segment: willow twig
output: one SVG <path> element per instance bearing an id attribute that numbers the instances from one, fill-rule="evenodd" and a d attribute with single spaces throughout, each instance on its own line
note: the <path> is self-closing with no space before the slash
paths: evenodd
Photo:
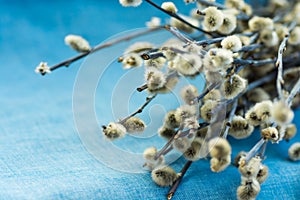
<path id="1" fill-rule="evenodd" d="M 261 66 L 267 64 L 273 63 L 275 62 L 274 59 L 270 59 L 258 60 L 252 60 L 238 59 L 234 59 L 233 64 L 244 65 L 248 65 L 256 67 L 257 66 Z"/>
<path id="2" fill-rule="evenodd" d="M 102 44 L 97 45 L 94 47 L 89 51 L 81 53 L 80 54 L 70 58 L 57 64 L 50 67 L 50 71 L 53 71 L 59 68 L 63 67 L 67 67 L 74 62 L 83 58 L 93 53 L 105 48 L 109 47 L 118 43 L 130 40 L 134 38 L 148 34 L 156 31 L 161 30 L 165 28 L 165 26 L 157 26 L 159 27 L 152 28 L 145 30 L 137 32 L 127 35 L 123 37 L 118 38 L 114 40 L 109 41 Z M 46 74 L 41 74 L 44 75 Z"/>
<path id="3" fill-rule="evenodd" d="M 261 138 L 256 144 L 247 154 L 245 158 L 245 161 L 246 163 L 255 155 L 265 142 L 268 142 L 263 138 Z"/>
<path id="4" fill-rule="evenodd" d="M 177 189 L 182 179 L 189 168 L 193 162 L 194 161 L 187 161 L 186 163 L 180 172 L 179 175 L 178 179 L 175 181 L 168 193 L 167 198 L 169 200 L 171 200 Z"/>
<path id="5" fill-rule="evenodd" d="M 291 106 L 292 102 L 292 101 L 295 96 L 300 90 L 300 77 L 298 80 L 291 91 L 287 99 L 286 100 L 287 105 Z"/>
<path id="6" fill-rule="evenodd" d="M 228 119 L 228 123 L 227 121 L 228 124 L 226 124 L 226 127 L 222 137 L 225 138 L 227 138 L 228 132 L 231 125 L 231 122 L 234 116 L 235 116 L 236 108 L 237 110 L 238 101 L 239 100 L 235 99 L 232 106 Z"/>
<path id="7" fill-rule="evenodd" d="M 279 99 L 281 99 L 283 98 L 283 94 L 282 85 L 284 84 L 283 75 L 283 54 L 286 48 L 286 45 L 289 38 L 290 34 L 288 33 L 284 38 L 280 45 L 278 50 L 278 54 L 276 63 L 276 67 L 278 67 L 278 71 L 276 84 L 277 92 L 279 96 Z M 292 22 L 288 29 L 289 29 L 289 32 L 296 26 L 296 22 Z"/>
<path id="8" fill-rule="evenodd" d="M 134 112 L 127 117 L 121 120 L 119 123 L 122 124 L 128 120 L 130 118 L 134 116 L 139 113 L 141 113 L 146 106 L 156 97 L 156 93 L 155 95 L 146 98 L 146 102 L 139 108 Z"/>

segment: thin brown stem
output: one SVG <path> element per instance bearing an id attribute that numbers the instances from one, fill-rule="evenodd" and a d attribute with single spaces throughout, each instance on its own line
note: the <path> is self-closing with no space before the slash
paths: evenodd
<path id="1" fill-rule="evenodd" d="M 131 40 L 131 39 L 139 37 L 159 30 L 165 29 L 166 26 L 158 26 L 160 27 L 149 28 L 151 29 L 144 30 L 127 35 L 123 37 L 118 38 L 114 40 L 106 42 L 102 44 L 100 44 L 94 47 L 89 51 L 81 53 L 80 54 L 70 58 L 57 64 L 50 67 L 50 71 L 53 71 L 59 68 L 63 67 L 67 67 L 74 62 L 83 58 L 95 52 L 105 48 L 109 47 L 118 43 Z M 44 75 L 46 74 L 41 74 Z"/>
<path id="2" fill-rule="evenodd" d="M 122 124 L 128 120 L 130 118 L 134 116 L 139 113 L 141 113 L 146 106 L 156 97 L 156 93 L 155 95 L 146 98 L 146 102 L 139 108 L 134 112 L 127 117 L 121 120 L 119 123 Z"/>
<path id="3" fill-rule="evenodd" d="M 231 127 L 231 122 L 233 118 L 235 115 L 236 110 L 238 105 L 238 99 L 235 99 L 232 106 L 228 119 L 228 120 L 227 124 L 228 123 L 226 127 L 222 137 L 226 139 L 229 131 L 230 125 Z"/>
<path id="4" fill-rule="evenodd" d="M 169 200 L 171 200 L 175 193 L 178 187 L 181 182 L 182 179 L 189 168 L 193 162 L 194 161 L 187 161 L 186 163 L 180 172 L 178 179 L 175 181 L 168 193 L 167 198 Z"/>
<path id="5" fill-rule="evenodd" d="M 221 83 L 220 81 L 216 82 L 215 82 L 211 84 L 197 97 L 193 100 L 192 104 L 198 103 L 200 100 L 212 90 L 218 87 Z"/>
<path id="6" fill-rule="evenodd" d="M 156 155 L 155 157 L 155 161 L 157 159 L 162 155 L 164 155 L 164 153 L 169 147 L 173 142 L 176 135 L 179 133 L 180 129 L 178 129 L 174 134 L 163 147 Z"/>
<path id="7" fill-rule="evenodd" d="M 148 88 L 147 84 L 145 84 L 141 86 L 136 89 L 138 92 L 142 92 L 144 90 Z"/>

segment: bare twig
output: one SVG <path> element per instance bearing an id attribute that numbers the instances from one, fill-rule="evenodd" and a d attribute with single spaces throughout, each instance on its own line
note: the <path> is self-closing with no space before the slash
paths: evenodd
<path id="1" fill-rule="evenodd" d="M 141 86 L 136 89 L 138 92 L 142 92 L 144 90 L 148 88 L 147 84 L 145 84 Z"/>
<path id="2" fill-rule="evenodd" d="M 178 179 L 175 181 L 168 193 L 167 198 L 169 200 L 171 200 L 177 189 L 182 179 L 189 168 L 193 162 L 194 161 L 187 161 L 186 163 L 180 172 L 179 175 Z"/>
<path id="3" fill-rule="evenodd" d="M 279 99 L 282 99 L 283 97 L 282 84 L 283 86 L 284 82 L 282 75 L 283 71 L 283 60 L 282 62 L 283 56 L 283 52 L 285 51 L 287 40 L 288 42 L 289 36 L 290 35 L 286 35 L 282 42 L 281 43 L 278 50 L 278 54 L 276 63 L 276 67 L 278 67 L 277 79 L 276 84 L 277 90 L 279 97 Z"/>
<path id="4" fill-rule="evenodd" d="M 252 51 L 258 48 L 262 47 L 262 44 L 250 44 L 252 45 L 244 46 L 238 51 L 236 52 L 247 52 Z"/>
<path id="5" fill-rule="evenodd" d="M 275 62 L 274 59 L 270 59 L 258 60 L 252 60 L 238 59 L 234 59 L 234 60 L 233 64 L 244 65 L 248 65 L 256 67 L 257 66 L 261 66 L 267 64 L 273 63 Z"/>
<path id="6" fill-rule="evenodd" d="M 221 83 L 220 81 L 216 82 L 215 82 L 211 84 L 206 88 L 204 92 L 203 92 L 197 97 L 192 101 L 192 104 L 198 103 L 200 100 L 212 90 L 218 87 Z"/>
<path id="7" fill-rule="evenodd" d="M 247 154 L 245 158 L 245 162 L 247 163 L 251 158 L 255 156 L 258 151 L 262 146 L 265 142 L 268 142 L 263 138 L 261 138 L 256 144 Z"/>
<path id="8" fill-rule="evenodd" d="M 258 155 L 259 155 L 261 159 L 265 159 L 265 154 L 268 142 L 266 141 L 263 145 Z"/>
<path id="9" fill-rule="evenodd" d="M 159 158 L 160 156 L 164 154 L 164 153 L 169 147 L 173 142 L 173 141 L 175 137 L 179 132 L 181 129 L 180 127 L 174 134 L 163 147 L 156 155 L 155 158 L 155 160 Z"/>
<path id="10" fill-rule="evenodd" d="M 228 133 L 230 126 L 232 120 L 235 114 L 237 108 L 238 102 L 236 98 L 234 101 L 229 115 L 227 124 L 224 132 L 222 137 L 225 138 L 227 138 Z"/>
<path id="11" fill-rule="evenodd" d="M 169 27 L 171 28 L 167 29 L 171 33 L 183 42 L 188 44 L 193 42 L 192 39 L 189 38 L 178 30 L 176 27 Z"/>
<path id="12" fill-rule="evenodd" d="M 127 117 L 121 120 L 119 123 L 122 124 L 128 120 L 130 118 L 136 115 L 136 114 L 141 113 L 146 106 L 156 97 L 156 93 L 155 95 L 146 98 L 146 102 L 139 108 L 133 113 L 131 114 Z"/>
<path id="13" fill-rule="evenodd" d="M 118 38 L 114 40 L 106 42 L 107 43 L 100 44 L 94 47 L 89 51 L 81 53 L 78 55 L 70 58 L 57 64 L 50 67 L 50 71 L 53 71 L 59 68 L 63 67 L 67 67 L 74 62 L 83 58 L 95 52 L 105 48 L 109 47 L 118 43 L 130 40 L 134 38 L 148 34 L 156 31 L 161 30 L 165 28 L 165 26 L 161 26 L 153 28 L 152 28 L 133 33 L 129 35 L 123 36 L 125 37 Z M 44 75 L 46 74 L 41 74 Z"/>
<path id="14" fill-rule="evenodd" d="M 150 53 L 146 52 L 148 53 L 144 53 L 140 56 L 145 60 L 154 59 L 161 57 L 165 57 L 163 53 L 161 52 L 152 52 Z"/>
<path id="15" fill-rule="evenodd" d="M 291 106 L 292 102 L 292 101 L 295 96 L 300 90 L 300 76 L 298 80 L 296 83 L 290 93 L 287 99 L 286 100 L 287 105 Z"/>
<path id="16" fill-rule="evenodd" d="M 276 84 L 277 92 L 279 96 L 279 99 L 281 99 L 283 98 L 283 94 L 282 85 L 284 84 L 283 75 L 282 77 L 283 71 L 283 54 L 286 48 L 286 45 L 290 35 L 289 32 L 284 38 L 280 45 L 278 50 L 278 54 L 276 63 L 276 67 L 278 67 L 278 71 Z M 290 31 L 296 26 L 296 22 L 292 22 L 290 26 L 289 27 L 289 31 Z"/>

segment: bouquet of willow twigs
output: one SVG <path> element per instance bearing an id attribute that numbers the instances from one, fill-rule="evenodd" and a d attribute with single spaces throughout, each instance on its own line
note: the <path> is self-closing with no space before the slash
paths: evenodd
<path id="1" fill-rule="evenodd" d="M 160 46 L 155 46 L 148 41 L 135 43 L 127 48 L 118 60 L 126 70 L 143 66 L 145 70 L 144 80 L 145 84 L 136 89 L 140 92 L 147 90 L 149 96 L 144 104 L 135 112 L 123 119 L 102 126 L 103 136 L 109 140 L 116 140 L 124 137 L 128 133 L 142 133 L 146 127 L 145 122 L 137 116 L 156 96 L 171 92 L 180 78 L 194 78 L 204 73 L 206 84 L 204 91 L 199 92 L 197 86 L 189 84 L 182 88 L 180 95 L 186 104 L 167 112 L 157 133 L 167 141 L 164 147 L 159 150 L 153 146 L 144 150 L 145 168 L 150 170 L 153 181 L 161 187 L 172 186 L 166 198 L 171 199 L 184 175 L 192 163 L 205 158 L 209 158 L 211 171 L 220 172 L 224 170 L 233 162 L 241 174 L 241 182 L 237 190 L 238 199 L 255 199 L 260 191 L 260 186 L 266 179 L 268 175 L 268 167 L 263 162 L 267 146 L 285 140 L 290 140 L 297 133 L 296 126 L 292 122 L 294 115 L 293 109 L 300 105 L 300 97 L 299 93 L 300 85 L 300 1 L 270 0 L 266 8 L 254 10 L 250 5 L 241 0 L 225 0 L 224 5 L 211 0 L 184 0 L 187 4 L 191 3 L 195 5 L 189 16 L 178 14 L 178 9 L 173 2 L 165 2 L 161 6 L 150 0 L 144 0 L 149 4 L 170 16 L 169 24 L 161 24 L 161 19 L 154 17 L 146 23 L 148 30 L 128 35 L 92 48 L 86 40 L 79 36 L 69 35 L 65 38 L 65 42 L 78 52 L 78 55 L 54 66 L 50 67 L 42 61 L 35 71 L 44 75 L 64 66 L 68 66 L 77 60 L 104 48 L 133 38 L 163 29 L 173 34 L 176 39 L 170 39 Z M 256 128 L 260 131 L 261 138 L 253 147 L 237 154 L 232 162 L 231 146 L 227 139 L 228 135 L 237 139 L 243 139 L 249 137 Z M 180 151 L 187 161 L 182 170 L 178 173 L 165 163 L 165 157 L 172 151 Z M 300 142 L 292 144 L 288 152 L 291 160 L 295 161 L 300 160 Z M 139 6 L 143 0 L 119 0 L 123 6 Z M 195 36 L 194 32 L 203 34 Z"/>

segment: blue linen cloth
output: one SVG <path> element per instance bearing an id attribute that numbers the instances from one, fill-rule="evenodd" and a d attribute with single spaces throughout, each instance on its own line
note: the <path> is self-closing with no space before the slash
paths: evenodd
<path id="1" fill-rule="evenodd" d="M 163 14 L 144 3 L 140 8 L 122 8 L 117 1 L 76 0 L 70 1 L 0 0 L 0 47 L 1 51 L 0 86 L 0 199 L 164 199 L 169 188 L 160 188 L 153 183 L 149 173 L 125 173 L 110 168 L 100 162 L 86 150 L 79 137 L 73 120 L 72 105 L 73 86 L 76 79 L 76 74 L 82 61 L 75 63 L 67 69 L 63 68 L 48 76 L 42 77 L 34 73 L 34 68 L 41 61 L 46 61 L 51 65 L 75 54 L 63 42 L 64 36 L 70 33 L 78 34 L 85 37 L 94 45 L 112 35 L 126 30 L 143 27 L 145 22 L 152 16 L 166 17 Z M 230 167 L 224 172 L 217 174 L 210 171 L 208 161 L 204 160 L 193 164 L 183 180 L 173 199 L 236 199 L 236 189 L 240 182 L 240 176 L 236 168 Z M 287 150 L 290 144 L 300 140 L 299 135 L 289 142 L 282 142 L 278 145 L 268 145 L 266 163 L 270 170 L 270 175 L 267 180 L 262 186 L 258 199 L 300 199 L 300 167 L 299 162 L 290 162 L 287 158 Z M 259 137 L 257 133 L 249 138 L 238 142 L 230 138 L 233 145 L 233 155 L 242 150 L 248 150 Z M 172 166 L 178 171 L 185 161 L 181 158 Z M 298 109 L 294 121 L 300 129 L 300 113 Z M 183 13 L 187 13 L 187 9 L 183 9 Z M 183 4 L 180 0 L 179 5 Z"/>

